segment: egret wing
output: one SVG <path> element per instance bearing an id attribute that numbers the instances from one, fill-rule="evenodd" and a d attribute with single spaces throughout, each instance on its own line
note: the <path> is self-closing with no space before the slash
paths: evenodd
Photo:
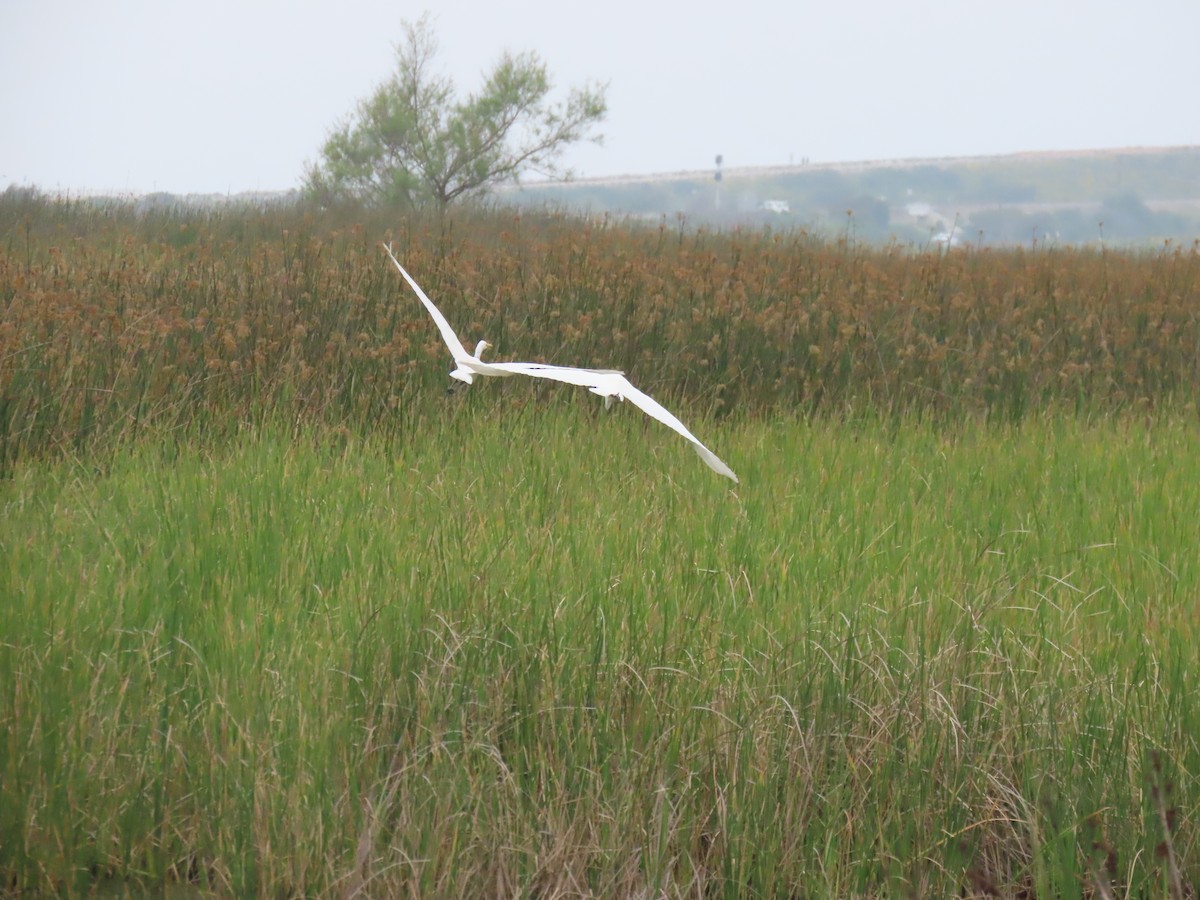
<path id="1" fill-rule="evenodd" d="M 738 483 L 738 478 L 731 469 L 696 438 L 677 417 L 655 400 L 631 384 L 621 371 L 613 370 L 597 370 L 518 362 L 485 364 L 492 368 L 508 373 L 548 379 L 588 387 L 595 393 L 607 397 L 616 396 L 623 400 L 628 400 L 648 415 L 671 428 L 690 442 L 703 461 L 716 472 Z"/>
<path id="2" fill-rule="evenodd" d="M 739 480 L 731 468 L 722 461 L 696 438 L 682 423 L 679 419 L 648 395 L 627 382 L 629 388 L 622 396 L 638 407 L 648 415 L 667 425 L 688 440 L 701 458 L 711 469 L 737 483 Z"/>
<path id="3" fill-rule="evenodd" d="M 508 374 L 519 374 L 548 379 L 595 389 L 613 384 L 614 375 L 621 386 L 632 387 L 620 370 L 605 370 L 558 366 L 546 364 L 515 362 L 503 363 L 484 363 L 483 367 Z"/>
<path id="4" fill-rule="evenodd" d="M 399 271 L 415 292 L 434 320 L 436 325 L 451 353 L 456 363 L 471 359 L 461 342 L 446 319 L 417 283 L 402 266 L 392 252 L 390 246 L 384 245 L 386 251 Z"/>

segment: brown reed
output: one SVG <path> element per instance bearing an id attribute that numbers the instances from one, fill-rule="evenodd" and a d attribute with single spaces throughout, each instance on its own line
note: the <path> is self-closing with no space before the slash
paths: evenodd
<path id="1" fill-rule="evenodd" d="M 57 449 L 80 449 L 152 428 L 206 428 L 265 417 L 387 427 L 443 382 L 450 361 L 424 313 L 386 263 L 378 242 L 391 239 L 406 266 L 440 305 L 468 345 L 486 335 L 499 357 L 625 369 L 642 387 L 681 405 L 685 413 L 768 415 L 776 409 L 838 415 L 910 413 L 1014 418 L 1053 406 L 1088 411 L 1192 402 L 1200 386 L 1200 251 L 1167 245 L 1158 254 L 1070 248 L 928 252 L 817 241 L 803 232 L 714 231 L 663 221 L 657 227 L 497 210 L 460 211 L 442 219 L 367 213 L 352 221 L 302 209 L 140 214 L 130 207 L 98 207 L 82 201 L 0 199 L 0 461 Z"/>

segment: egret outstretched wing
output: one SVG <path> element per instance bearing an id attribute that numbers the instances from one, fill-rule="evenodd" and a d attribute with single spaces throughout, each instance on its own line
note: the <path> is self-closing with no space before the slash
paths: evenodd
<path id="1" fill-rule="evenodd" d="M 401 274 L 413 289 L 434 320 L 437 327 L 444 341 L 448 347 L 456 363 L 461 363 L 471 358 L 452 328 L 446 319 L 417 283 L 402 266 L 393 254 L 390 246 L 384 245 L 386 251 Z"/>
<path id="2" fill-rule="evenodd" d="M 737 482 L 737 476 L 728 466 L 700 442 L 678 418 L 650 396 L 634 386 L 621 371 L 613 370 L 597 370 L 529 363 L 513 362 L 509 363 L 489 363 L 484 365 L 504 372 L 560 381 L 565 383 L 589 387 L 592 392 L 608 399 L 612 397 L 631 402 L 645 413 L 672 429 L 689 441 L 705 463 L 716 472 Z"/>
<path id="3" fill-rule="evenodd" d="M 516 362 L 481 363 L 490 374 L 503 375 L 518 374 L 554 380 L 570 384 L 588 387 L 603 397 L 611 393 L 606 389 L 610 387 L 618 388 L 621 384 L 632 388 L 622 371 L 559 366 L 549 364 Z M 610 395 L 616 396 L 617 391 L 613 390 Z"/>
<path id="4" fill-rule="evenodd" d="M 691 443 L 696 452 L 711 469 L 737 483 L 739 480 L 733 470 L 704 445 L 683 425 L 681 421 L 652 398 L 626 381 L 628 388 L 621 396 L 635 405 L 648 415 L 660 421 L 680 434 Z"/>

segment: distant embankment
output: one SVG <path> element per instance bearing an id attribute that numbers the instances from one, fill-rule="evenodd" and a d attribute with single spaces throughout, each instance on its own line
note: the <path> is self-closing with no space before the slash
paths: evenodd
<path id="1" fill-rule="evenodd" d="M 750 179 L 824 171 L 850 173 L 885 168 L 910 168 L 920 166 L 931 166 L 947 168 L 977 166 L 1008 162 L 1025 163 L 1072 159 L 1096 159 L 1120 156 L 1161 156 L 1183 152 L 1200 152 L 1200 146 L 1182 145 L 1169 147 L 1136 147 L 1057 151 L 1025 151 L 1003 154 L 960 156 L 899 158 L 833 162 L 829 161 L 767 166 L 723 167 L 722 172 L 725 179 L 745 178 Z M 704 179 L 712 178 L 714 169 L 708 168 L 653 173 L 571 178 L 569 184 L 579 186 L 615 186 Z M 520 189 L 562 186 L 564 182 L 552 179 L 521 182 Z"/>

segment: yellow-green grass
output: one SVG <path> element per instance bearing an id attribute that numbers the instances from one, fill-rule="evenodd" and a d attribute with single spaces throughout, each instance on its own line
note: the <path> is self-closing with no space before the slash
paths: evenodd
<path id="1" fill-rule="evenodd" d="M 1200 616 L 1200 426 L 1188 415 L 1028 416 L 1015 425 L 930 424 L 915 417 L 810 421 L 787 415 L 687 422 L 743 479 L 735 488 L 709 471 L 676 436 L 624 407 L 605 415 L 584 396 L 520 405 L 513 390 L 487 385 L 405 414 L 391 434 L 265 422 L 217 437 L 196 430 L 146 436 L 115 451 L 14 465 L 0 492 L 0 891 L 156 890 L 180 883 L 227 896 L 754 896 L 1163 895 L 1200 880 L 1197 627 Z"/>

